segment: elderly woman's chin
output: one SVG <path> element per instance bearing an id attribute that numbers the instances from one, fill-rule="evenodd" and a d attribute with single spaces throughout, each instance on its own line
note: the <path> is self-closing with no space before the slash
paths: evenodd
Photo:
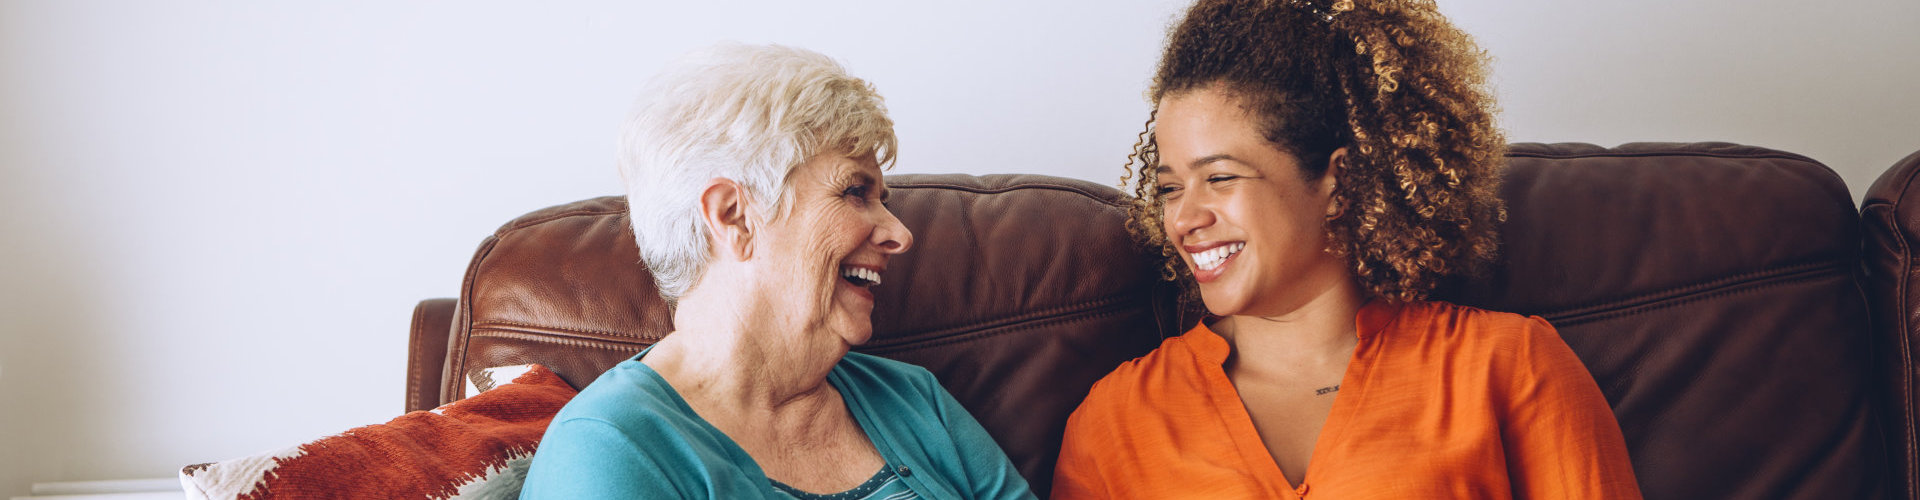
<path id="1" fill-rule="evenodd" d="M 873 329 L 871 317 L 873 306 L 872 293 L 863 287 L 852 285 L 841 281 L 837 295 L 837 308 L 840 312 L 828 327 L 850 346 L 862 345 L 871 339 Z M 845 290 L 853 287 L 854 291 Z"/>
<path id="2" fill-rule="evenodd" d="M 833 329 L 839 333 L 848 345 L 858 346 L 866 343 L 872 335 L 872 314 L 875 302 L 874 295 L 868 286 L 856 285 L 843 279 L 837 280 L 836 301 L 843 318 Z"/>

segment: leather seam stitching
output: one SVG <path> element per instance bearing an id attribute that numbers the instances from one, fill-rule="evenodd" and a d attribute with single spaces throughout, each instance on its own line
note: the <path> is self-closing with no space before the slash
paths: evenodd
<path id="1" fill-rule="evenodd" d="M 1714 299 L 1791 284 L 1835 277 L 1832 275 L 1814 270 L 1805 272 L 1781 274 L 1762 279 L 1741 282 L 1711 289 L 1623 307 L 1615 310 L 1591 313 L 1574 316 L 1558 317 L 1548 314 L 1540 315 L 1556 326 L 1570 326 L 1584 324 L 1665 309 L 1710 299 Z"/>
<path id="2" fill-rule="evenodd" d="M 907 334 L 886 342 L 863 346 L 872 349 L 885 349 L 953 338 L 972 338 L 963 332 L 1000 329 L 1027 324 L 1043 324 L 1061 318 L 1067 318 L 1111 308 L 1125 303 L 1129 297 L 1124 293 L 1097 299 L 1039 310 L 1017 316 L 977 322 Z M 624 336 L 606 331 L 546 326 L 520 322 L 490 320 L 473 323 L 468 337 L 538 337 L 569 341 L 605 342 L 620 344 L 644 344 L 658 341 L 664 337 L 640 336 Z"/>
<path id="3" fill-rule="evenodd" d="M 651 343 L 632 342 L 625 342 L 614 340 L 583 338 L 558 335 L 546 332 L 536 332 L 496 328 L 478 329 L 472 333 L 473 337 L 512 339 L 573 346 L 609 349 L 618 348 L 622 346 L 634 346 L 634 352 Z"/>
<path id="4" fill-rule="evenodd" d="M 1512 158 L 1569 159 L 1596 158 L 1674 157 L 1701 157 L 1739 159 L 1784 159 L 1818 164 L 1816 160 L 1803 156 L 1785 152 L 1745 153 L 1685 152 L 1679 151 L 1631 152 L 1619 152 L 1615 151 L 1591 153 L 1551 153 L 1517 152 L 1509 151 L 1505 156 Z"/>
<path id="5" fill-rule="evenodd" d="M 1596 314 L 1603 314 L 1611 310 L 1627 309 L 1672 300 L 1710 291 L 1717 288 L 1736 287 L 1748 283 L 1765 281 L 1780 277 L 1816 272 L 1844 267 L 1844 263 L 1829 260 L 1790 265 L 1766 270 L 1754 271 L 1637 294 L 1595 305 L 1580 306 L 1538 313 L 1541 317 L 1575 318 Z"/>
<path id="6" fill-rule="evenodd" d="M 618 342 L 621 337 L 656 341 L 665 337 L 661 336 L 650 336 L 628 335 L 613 331 L 583 329 L 567 327 L 558 327 L 511 321 L 487 320 L 473 324 L 472 329 L 477 330 L 486 329 L 491 330 L 514 331 L 516 328 L 504 328 L 500 326 L 518 327 L 517 330 L 532 334 L 550 334 L 586 338 L 590 336 L 596 336 L 613 337 L 605 340 Z"/>
<path id="7" fill-rule="evenodd" d="M 410 348 L 406 399 L 407 410 L 412 411 L 417 396 L 424 377 L 421 372 L 425 361 L 421 358 L 424 353 L 417 352 Z M 422 322 L 425 316 L 425 309 L 424 305 L 417 305 L 412 316 L 410 332 L 410 347 L 418 343 L 418 339 L 422 336 Z"/>
<path id="8" fill-rule="evenodd" d="M 1124 308 L 1116 306 L 1095 308 L 1031 321 L 1011 323 L 982 330 L 967 334 L 932 338 L 925 342 L 898 343 L 857 350 L 869 354 L 890 353 L 894 354 L 905 352 L 932 348 L 996 337 L 1016 332 L 1051 326 L 1061 323 L 1114 316 L 1124 312 Z"/>
<path id="9" fill-rule="evenodd" d="M 1037 310 L 1024 314 L 902 334 L 889 338 L 887 342 L 871 344 L 865 347 L 877 349 L 910 344 L 956 336 L 967 336 L 966 332 L 991 330 L 1019 324 L 1045 322 L 1057 317 L 1067 317 L 1090 311 L 1094 311 L 1127 303 L 1130 294 L 1120 293 L 1076 303 Z"/>

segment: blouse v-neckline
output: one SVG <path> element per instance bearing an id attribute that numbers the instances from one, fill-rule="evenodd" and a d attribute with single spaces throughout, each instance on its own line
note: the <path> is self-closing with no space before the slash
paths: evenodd
<path id="1" fill-rule="evenodd" d="M 1356 312 L 1355 333 L 1357 340 L 1331 409 L 1316 438 L 1309 464 L 1302 473 L 1299 487 L 1292 486 L 1261 438 L 1248 410 L 1224 368 L 1224 363 L 1231 354 L 1231 347 L 1224 338 L 1203 323 L 1197 326 L 1193 336 L 1193 352 L 1205 372 L 1210 399 L 1242 459 L 1248 465 L 1262 486 L 1279 498 L 1302 500 L 1310 493 L 1314 478 L 1315 465 L 1336 457 L 1329 454 L 1342 440 L 1355 411 L 1363 407 L 1368 393 L 1368 381 L 1375 359 L 1371 355 L 1382 339 L 1379 333 L 1395 320 L 1404 304 L 1375 299 L 1366 303 Z"/>

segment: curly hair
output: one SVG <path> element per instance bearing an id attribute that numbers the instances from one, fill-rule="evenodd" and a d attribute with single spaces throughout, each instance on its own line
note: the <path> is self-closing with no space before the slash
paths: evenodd
<path id="1" fill-rule="evenodd" d="M 1447 22 L 1430 0 L 1199 0 L 1172 29 L 1149 95 L 1156 115 L 1163 97 L 1218 86 L 1252 111 L 1266 141 L 1297 158 L 1307 180 L 1321 179 L 1335 150 L 1347 148 L 1325 225 L 1330 253 L 1345 258 L 1364 294 L 1398 301 L 1422 300 L 1447 277 L 1474 275 L 1496 258 L 1496 225 L 1506 217 L 1497 189 L 1506 141 L 1493 122 L 1494 103 L 1485 81 L 1485 56 L 1468 35 Z M 1154 170 L 1159 161 L 1152 114 L 1129 159 L 1122 185 L 1134 180 L 1129 230 L 1164 259 L 1163 278 L 1187 284 L 1187 298 L 1193 299 L 1192 277 L 1164 232 Z"/>

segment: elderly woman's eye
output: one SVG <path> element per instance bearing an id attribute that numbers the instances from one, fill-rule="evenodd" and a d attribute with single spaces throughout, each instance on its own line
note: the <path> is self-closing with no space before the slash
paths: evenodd
<path id="1" fill-rule="evenodd" d="M 872 189 L 866 185 L 853 185 L 845 189 L 842 194 L 843 196 L 852 197 L 861 200 L 865 200 Z"/>

